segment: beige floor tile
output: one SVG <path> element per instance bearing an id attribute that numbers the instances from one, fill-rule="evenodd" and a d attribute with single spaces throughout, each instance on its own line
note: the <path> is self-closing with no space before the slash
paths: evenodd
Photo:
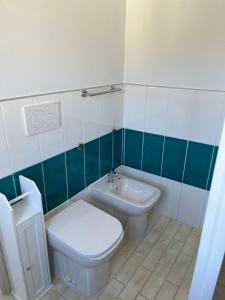
<path id="1" fill-rule="evenodd" d="M 105 290 L 103 288 L 101 291 L 96 294 L 92 296 L 87 297 L 85 296 L 80 296 L 79 300 L 96 300 L 100 297 L 101 293 Z"/>
<path id="2" fill-rule="evenodd" d="M 53 288 L 49 290 L 41 299 L 42 300 L 55 300 L 59 298 L 56 292 L 56 290 L 55 292 Z"/>
<path id="3" fill-rule="evenodd" d="M 148 300 L 148 299 L 142 296 L 143 295 L 138 295 L 136 299 L 137 300 Z"/>
<path id="4" fill-rule="evenodd" d="M 126 262 L 128 258 L 124 257 L 123 255 L 117 254 L 115 255 L 114 255 L 112 259 L 110 261 L 110 279 L 114 277 L 115 277 L 115 276 L 120 270 Z"/>
<path id="5" fill-rule="evenodd" d="M 149 277 L 151 273 L 141 266 L 135 273 L 131 278 L 126 286 L 120 295 L 121 300 L 131 300 L 135 299 L 141 289 Z"/>
<path id="6" fill-rule="evenodd" d="M 139 240 L 127 240 L 123 247 L 121 247 L 117 253 L 119 255 L 125 256 L 124 257 L 124 258 L 128 258 L 134 253 L 136 249 L 139 245 L 141 241 Z"/>
<path id="7" fill-rule="evenodd" d="M 64 283 L 58 280 L 55 282 L 54 281 L 53 291 L 55 291 L 58 297 L 62 296 L 65 291 L 66 291 L 67 287 Z"/>
<path id="8" fill-rule="evenodd" d="M 124 285 L 116 280 L 114 278 L 107 286 L 102 293 L 98 299 L 99 300 L 112 300 L 117 298 L 121 291 L 124 287 Z"/>
<path id="9" fill-rule="evenodd" d="M 163 242 L 168 245 L 169 245 L 170 242 L 178 230 L 181 224 L 179 221 L 173 220 L 171 221 L 170 221 L 165 230 L 160 237 L 160 239 L 159 240 Z"/>
<path id="10" fill-rule="evenodd" d="M 182 242 L 185 242 L 187 239 L 193 228 L 190 225 L 182 224 L 178 230 L 174 238 Z"/>
<path id="11" fill-rule="evenodd" d="M 158 293 L 170 270 L 168 267 L 158 264 L 152 274 L 148 280 L 145 284 L 141 292 L 142 295 L 149 299 L 154 299 L 157 294 Z"/>
<path id="12" fill-rule="evenodd" d="M 127 284 L 129 280 L 135 272 L 139 266 L 140 266 L 144 259 L 144 256 L 138 253 L 134 253 L 127 261 L 124 265 L 122 269 L 120 270 L 116 276 L 116 280 L 117 279 L 121 282 L 125 284 Z"/>
<path id="13" fill-rule="evenodd" d="M 158 230 L 152 229 L 148 234 L 143 240 L 138 247 L 137 246 L 136 252 L 140 253 L 146 256 L 150 251 L 151 249 L 155 244 L 159 238 L 160 234 L 161 234 Z"/>
<path id="14" fill-rule="evenodd" d="M 172 240 L 170 244 L 159 261 L 159 263 L 165 265 L 169 267 L 172 267 L 178 255 L 182 249 L 183 247 L 183 243 L 179 241 L 174 239 L 175 240 Z"/>
<path id="15" fill-rule="evenodd" d="M 161 216 L 157 222 L 154 226 L 153 228 L 161 232 L 165 232 L 164 231 L 166 228 L 171 219 L 165 216 Z"/>
<path id="16" fill-rule="evenodd" d="M 160 216 L 161 215 L 156 214 L 158 213 L 153 212 L 149 215 L 148 224 L 148 229 L 147 229 L 148 231 L 152 229 L 159 220 Z"/>
<path id="17" fill-rule="evenodd" d="M 58 280 L 53 287 L 41 300 L 115 300 L 130 300 L 134 299 L 139 300 L 187 300 L 187 297 L 195 263 L 195 258 L 197 251 L 200 235 L 199 230 L 193 228 L 188 225 L 182 224 L 165 216 L 161 216 L 154 212 L 149 215 L 149 225 L 144 238 L 135 241 L 127 240 L 123 241 L 120 248 L 110 262 L 110 280 L 106 287 L 94 296 L 88 297 L 81 296 L 69 289 L 65 285 Z M 225 300 L 225 260 L 224 262 L 224 273 L 221 269 L 221 274 L 213 300 Z M 14 300 L 13 296 L 0 296 L 0 300 Z"/>
<path id="18" fill-rule="evenodd" d="M 175 300 L 188 300 L 188 297 L 191 284 L 191 279 L 192 278 L 185 276 L 185 278 L 184 278 L 180 287 L 178 290 L 178 291 L 174 299 Z"/>
<path id="19" fill-rule="evenodd" d="M 195 256 L 192 260 L 192 261 L 189 267 L 188 268 L 188 269 L 185 275 L 186 276 L 190 278 L 192 278 L 195 266 L 196 261 L 196 257 Z"/>
<path id="20" fill-rule="evenodd" d="M 186 253 L 181 252 L 177 258 L 167 278 L 168 281 L 173 284 L 179 286 L 181 283 L 187 270 L 191 263 L 192 259 L 190 256 L 185 254 Z"/>
<path id="21" fill-rule="evenodd" d="M 0 300 L 15 300 L 15 298 L 10 294 L 6 295 L 2 295 L 0 292 Z"/>
<path id="22" fill-rule="evenodd" d="M 184 246 L 183 251 L 185 253 L 191 256 L 195 256 L 197 253 L 199 242 L 199 232 L 197 230 L 193 229 L 188 238 Z"/>
<path id="23" fill-rule="evenodd" d="M 157 242 L 155 246 L 152 248 L 150 252 L 144 260 L 142 265 L 150 271 L 154 271 L 153 270 L 158 262 L 165 251 L 167 247 L 167 245 L 166 244 L 159 241 L 160 242 Z"/>
<path id="24" fill-rule="evenodd" d="M 76 292 L 69 288 L 68 287 L 62 295 L 64 299 L 65 298 L 67 300 L 76 300 L 80 298 L 80 294 L 76 293 Z"/>
<path id="25" fill-rule="evenodd" d="M 216 288 L 214 293 L 213 300 L 224 300 L 225 298 L 225 286 L 220 284 L 217 284 Z"/>
<path id="26" fill-rule="evenodd" d="M 154 299 L 159 300 L 173 300 L 176 293 L 177 289 L 174 285 L 166 281 L 165 281 L 156 298 Z"/>

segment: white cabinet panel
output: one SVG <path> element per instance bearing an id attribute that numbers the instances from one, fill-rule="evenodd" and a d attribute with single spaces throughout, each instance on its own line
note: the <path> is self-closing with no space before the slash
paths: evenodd
<path id="1" fill-rule="evenodd" d="M 41 296 L 46 289 L 49 285 L 49 279 L 48 268 L 46 268 L 48 262 L 46 254 L 46 248 L 43 229 L 42 222 L 42 218 L 41 214 L 37 214 L 37 215 L 21 224 L 18 226 L 17 231 L 20 247 L 21 256 L 27 285 L 30 299 L 36 299 Z"/>

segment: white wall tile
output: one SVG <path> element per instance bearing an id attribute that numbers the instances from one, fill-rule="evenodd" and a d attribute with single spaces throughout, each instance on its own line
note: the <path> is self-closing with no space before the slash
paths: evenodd
<path id="1" fill-rule="evenodd" d="M 63 93 L 61 97 L 61 101 L 62 123 L 64 136 L 65 150 L 69 150 L 78 146 L 79 143 L 83 143 L 84 139 L 84 133 L 83 114 L 84 114 L 82 105 L 83 101 L 80 92 L 71 92 L 67 93 Z"/>
<path id="2" fill-rule="evenodd" d="M 64 152 L 64 147 L 63 134 L 62 123 L 60 127 L 60 128 L 40 134 L 39 137 L 41 153 L 42 160 L 45 160 L 50 158 L 63 152 Z M 61 112 L 61 106 L 60 99 L 61 95 L 59 94 L 52 94 L 54 95 L 50 95 L 40 96 L 35 98 L 35 103 L 38 104 L 52 102 L 59 102 L 60 104 L 60 114 Z"/>
<path id="3" fill-rule="evenodd" d="M 225 118 L 225 93 L 223 93 L 222 107 L 220 114 L 220 116 L 218 120 L 218 125 L 217 132 L 216 136 L 215 145 L 219 145 L 220 143 L 220 141 L 221 137 L 224 124 Z"/>
<path id="4" fill-rule="evenodd" d="M 27 137 L 25 134 L 25 126 L 23 110 L 23 106 L 34 104 L 34 98 L 28 98 L 26 99 L 15 100 L 4 102 L 2 103 L 2 107 L 3 117 L 5 125 L 6 131 L 9 147 L 12 164 L 12 171 L 15 172 L 35 164 L 41 161 L 40 149 L 39 145 L 38 136 L 31 136 Z"/>
<path id="5" fill-rule="evenodd" d="M 209 193 L 209 191 L 205 191 L 203 198 L 203 207 L 201 217 L 200 224 L 200 228 L 202 228 L 204 223 L 205 215 L 208 203 Z"/>
<path id="6" fill-rule="evenodd" d="M 1 105 L 0 107 L 0 179 L 11 174 L 12 170 L 11 169 L 10 161 L 8 148 L 6 139 L 6 135 L 3 122 L 2 116 Z"/>
<path id="7" fill-rule="evenodd" d="M 188 136 L 191 120 L 191 114 L 194 107 L 195 93 L 196 92 L 188 90 L 180 89 L 169 89 L 169 94 L 168 111 L 166 129 L 166 135 L 169 136 L 182 139 L 189 139 L 189 134 Z"/>
<path id="8" fill-rule="evenodd" d="M 202 189 L 184 184 L 182 184 L 181 196 L 180 199 L 179 210 L 178 219 L 183 222 L 199 228 L 201 223 L 201 218 L 202 214 L 207 191 L 206 191 Z"/>
<path id="9" fill-rule="evenodd" d="M 125 89 L 124 100 L 124 127 L 127 128 L 135 130 L 144 131 L 145 129 L 145 111 L 146 105 L 147 87 L 139 86 L 126 85 Z"/>
<path id="10" fill-rule="evenodd" d="M 98 121 L 100 128 L 99 136 L 101 136 L 108 133 L 112 131 L 115 126 L 115 114 L 117 95 L 115 94 L 104 94 L 106 95 L 99 96 L 97 100 L 98 107 L 99 111 L 99 116 Z"/>
<path id="11" fill-rule="evenodd" d="M 147 95 L 147 99 L 145 113 L 145 131 L 151 133 L 165 135 L 166 127 L 167 116 L 168 102 L 168 89 L 164 88 L 159 88 L 149 87 L 148 90 Z"/>
<path id="12" fill-rule="evenodd" d="M 211 144 L 215 144 L 218 139 L 217 137 L 218 135 L 219 124 L 221 124 L 221 118 L 223 118 L 221 111 L 224 111 L 224 105 L 223 107 L 224 97 L 224 93 L 219 92 L 205 91 L 196 91 L 196 100 L 194 106 L 194 108 L 191 119 L 191 123 L 189 135 L 191 140 L 204 143 Z"/>
<path id="13" fill-rule="evenodd" d="M 100 117 L 99 104 L 98 106 L 99 101 L 99 97 L 98 96 L 91 98 L 89 97 L 83 98 L 83 102 L 84 120 L 84 142 L 87 142 L 97 138 L 101 135 L 102 132 L 100 124 Z"/>
<path id="14" fill-rule="evenodd" d="M 114 128 L 119 129 L 123 127 L 123 117 L 124 99 L 124 94 L 122 91 L 121 93 L 115 94 L 115 98 L 113 99 L 113 103 L 114 121 Z"/>
<path id="15" fill-rule="evenodd" d="M 162 195 L 160 199 L 156 205 L 155 210 L 159 213 L 176 219 L 178 216 L 178 211 L 180 198 L 181 188 L 182 184 L 178 182 L 164 178 L 162 178 L 161 181 L 161 187 Z"/>

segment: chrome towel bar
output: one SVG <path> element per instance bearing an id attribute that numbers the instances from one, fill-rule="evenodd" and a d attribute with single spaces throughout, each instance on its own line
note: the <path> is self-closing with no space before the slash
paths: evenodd
<path id="1" fill-rule="evenodd" d="M 110 88 L 106 90 L 95 92 L 91 92 L 87 90 L 82 90 L 81 96 L 84 97 L 89 97 L 87 96 L 91 97 L 105 94 L 117 92 L 122 91 L 122 88 L 118 88 L 112 85 L 111 87 L 110 85 Z"/>

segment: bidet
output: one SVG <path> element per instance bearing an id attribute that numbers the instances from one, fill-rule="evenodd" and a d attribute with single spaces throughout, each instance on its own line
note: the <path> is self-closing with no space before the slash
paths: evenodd
<path id="1" fill-rule="evenodd" d="M 146 229 L 148 225 L 148 214 L 150 210 L 156 203 L 159 200 L 161 193 L 159 189 L 149 184 L 122 175 L 115 177 L 113 181 L 108 180 L 107 176 L 104 177 L 97 182 L 92 185 L 90 189 L 90 193 L 95 199 L 100 201 L 105 204 L 106 204 L 127 216 L 127 222 L 125 230 L 126 237 L 130 239 L 136 239 L 140 237 L 144 234 Z"/>

